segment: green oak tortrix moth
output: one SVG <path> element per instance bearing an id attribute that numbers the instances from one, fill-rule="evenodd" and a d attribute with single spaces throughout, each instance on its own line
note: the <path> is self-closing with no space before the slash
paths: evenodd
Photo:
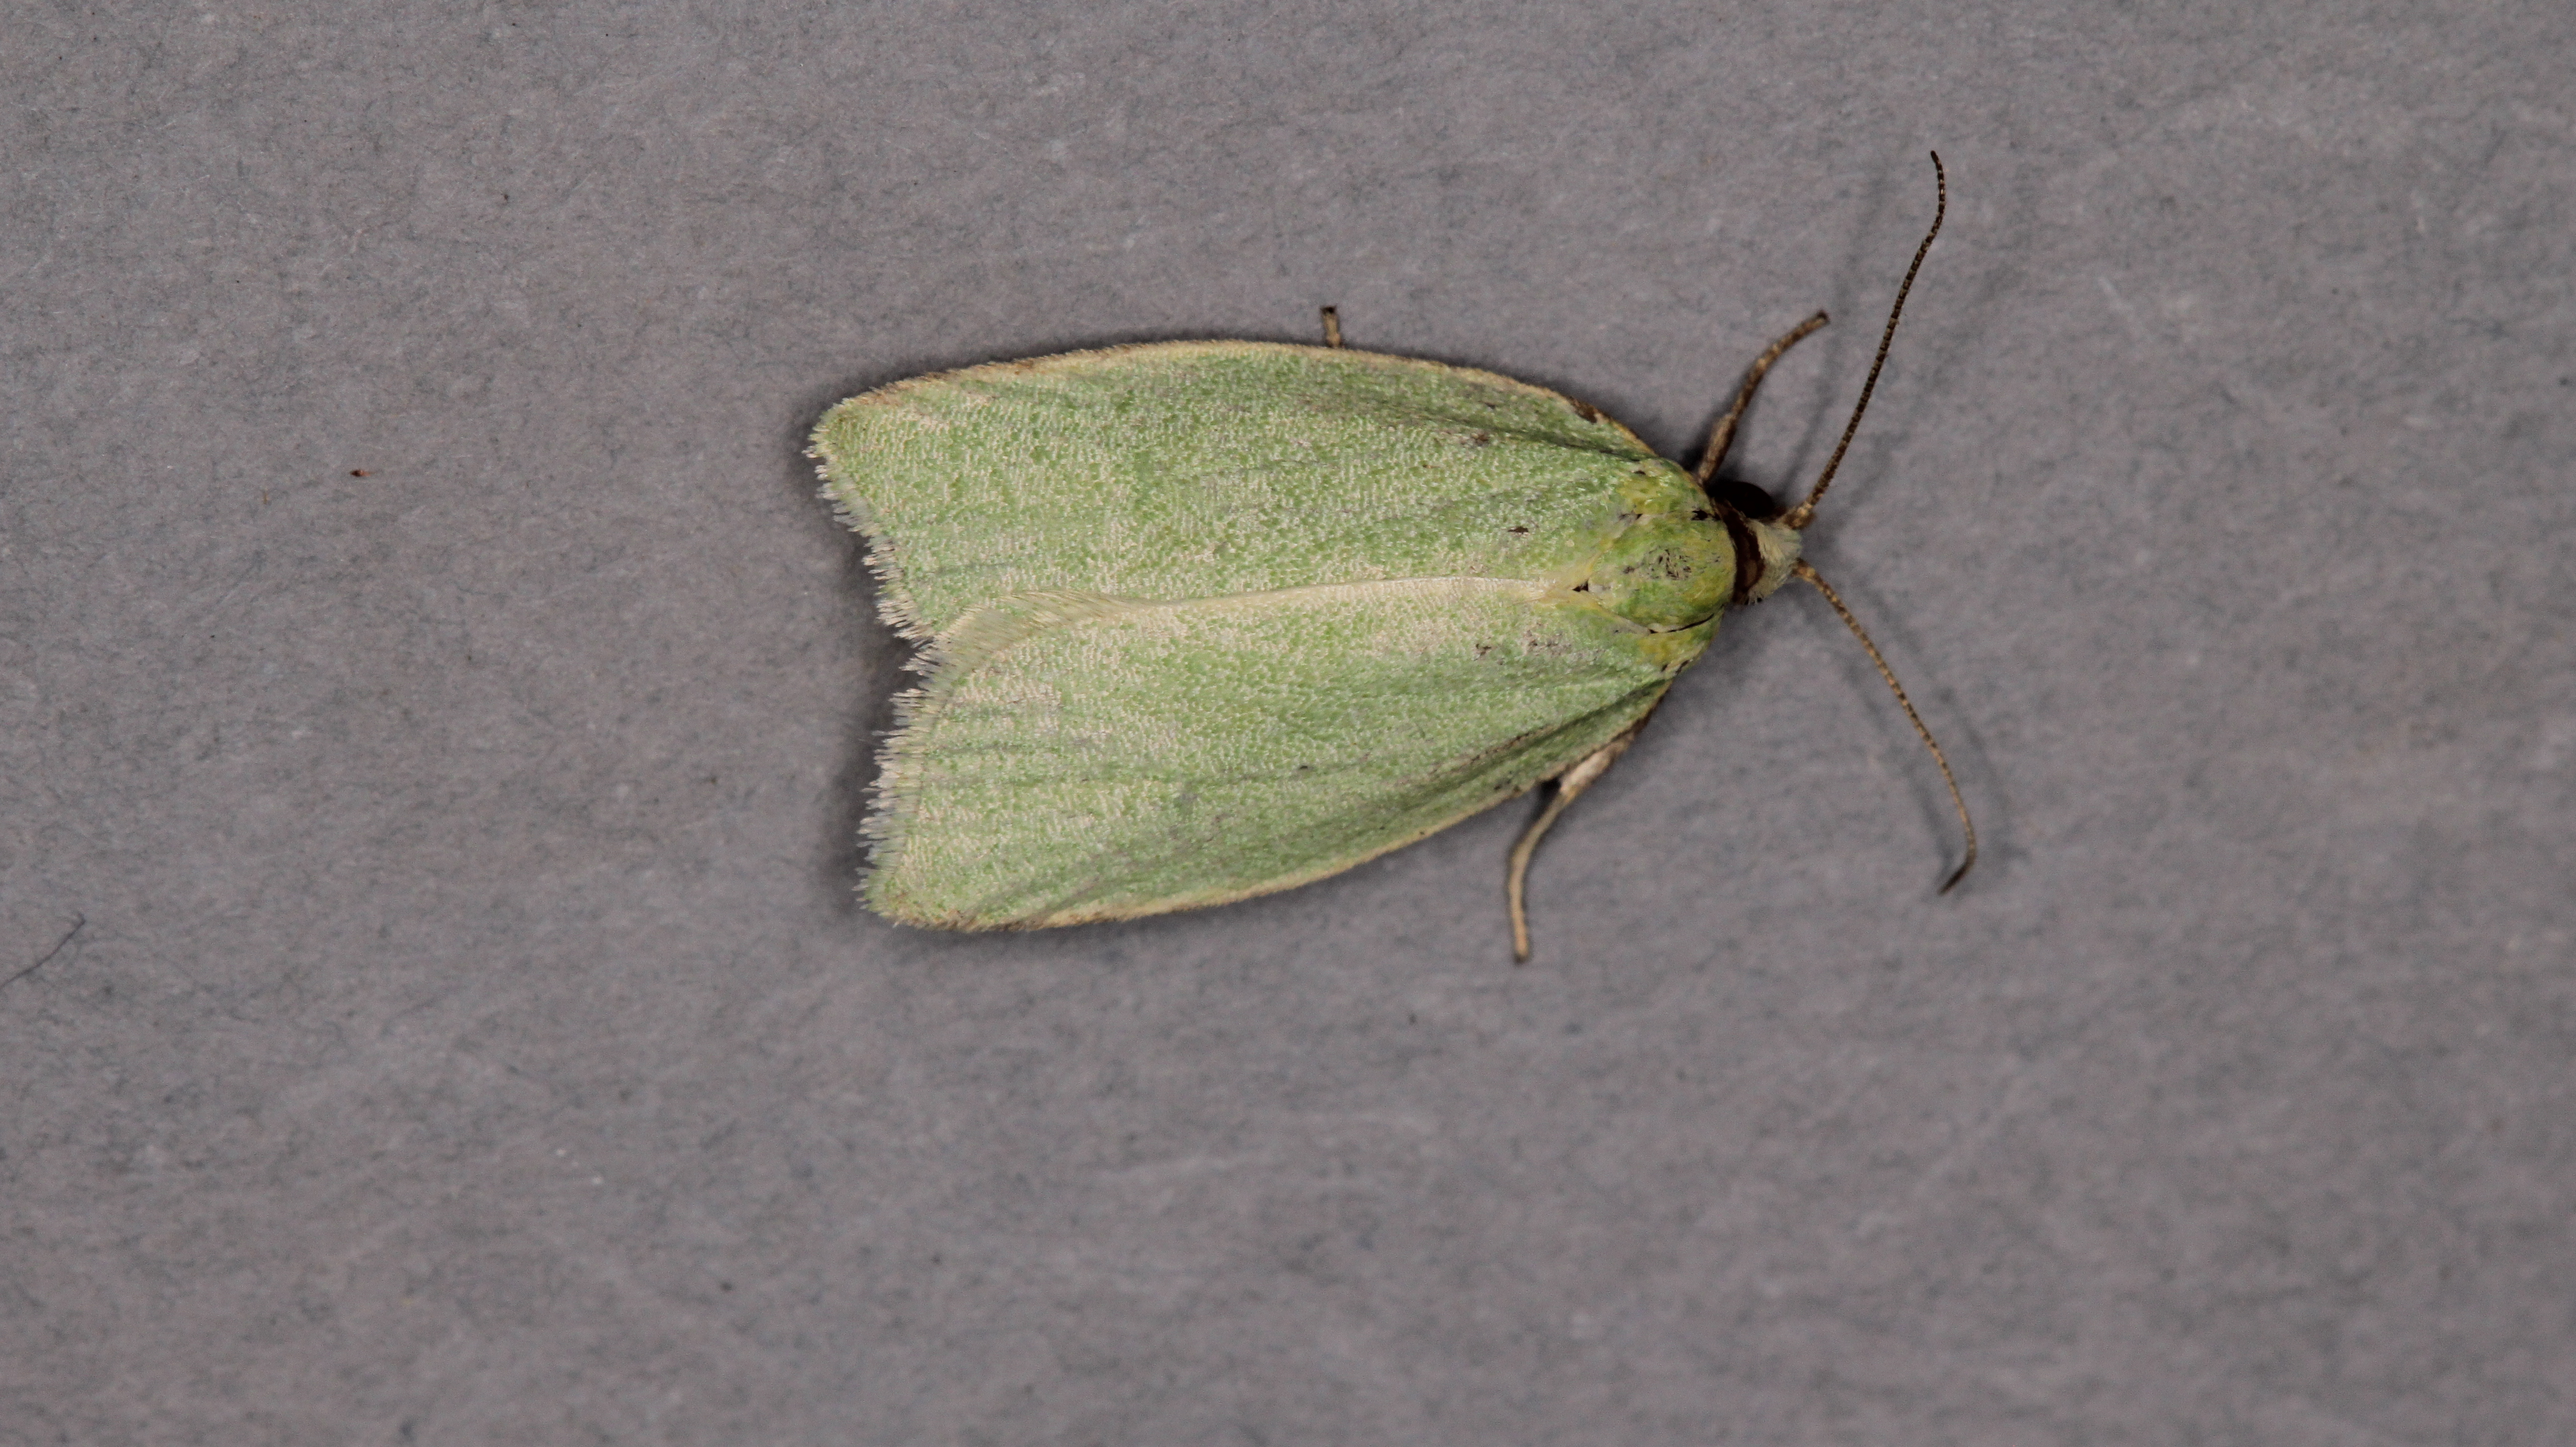
<path id="1" fill-rule="evenodd" d="M 1910 288 L 1946 213 L 1946 181 L 1936 154 L 1937 213 L 1907 272 L 1842 440 L 1804 502 L 1781 512 L 1753 487 L 1713 482 L 1741 417 L 1772 362 L 1826 320 L 1819 312 L 1760 354 L 1693 471 L 1680 468 L 1588 404 L 1490 372 L 1344 348 L 1330 307 L 1325 347 L 1219 340 L 1136 345 L 979 366 L 899 382 L 836 404 L 811 439 L 828 498 L 867 539 L 887 621 L 923 646 L 876 784 L 865 902 L 906 923 L 953 929 L 1039 928 L 1214 905 L 1319 880 L 1553 780 L 1559 787 L 1510 854 L 1506 893 L 1518 958 L 1528 957 L 1523 888 L 1531 855 L 1550 824 L 1633 740 L 1678 673 L 1707 649 L 1725 607 L 1764 599 L 1794 577 L 1813 582 L 1868 650 L 1927 746 L 1932 738 L 1854 618 L 1800 554 L 1800 539 L 1860 423 Z M 1975 836 L 1948 764 L 1932 746 L 1968 840 L 1953 885 L 1975 860 Z"/>

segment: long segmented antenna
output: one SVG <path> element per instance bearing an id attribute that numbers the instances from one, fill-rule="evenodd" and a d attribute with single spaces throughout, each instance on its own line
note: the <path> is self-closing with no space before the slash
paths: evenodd
<path id="1" fill-rule="evenodd" d="M 1780 519 L 1790 529 L 1803 530 L 1812 520 L 1818 503 L 1830 484 L 1853 439 L 1885 363 L 1896 327 L 1911 288 L 1946 215 L 1946 172 L 1936 151 L 1930 154 L 1936 173 L 1936 218 L 1918 246 L 1887 319 L 1877 351 L 1862 390 L 1836 448 L 1807 498 Z"/>
<path id="2" fill-rule="evenodd" d="M 1950 792 L 1965 837 L 1965 856 L 1959 866 L 1936 891 L 1945 895 L 1963 879 L 1977 860 L 1978 848 L 1976 834 L 1961 791 L 1945 755 L 1876 646 L 1846 604 L 1811 564 L 1801 558 L 1792 565 L 1794 575 L 1813 585 L 1822 594 L 1867 653 L 1927 749 L 1932 754 Z"/>

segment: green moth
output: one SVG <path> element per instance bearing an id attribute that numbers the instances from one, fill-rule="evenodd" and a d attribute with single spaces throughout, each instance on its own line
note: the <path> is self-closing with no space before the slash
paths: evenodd
<path id="1" fill-rule="evenodd" d="M 1826 319 L 1819 312 L 1757 359 L 1694 473 L 1662 457 L 1590 405 L 1494 373 L 1342 347 L 1330 308 L 1324 347 L 1240 341 L 1165 342 L 998 363 L 906 380 L 838 403 L 812 434 L 826 496 L 867 541 L 887 621 L 922 647 L 876 782 L 865 903 L 904 923 L 961 930 L 1042 928 L 1215 905 L 1326 878 L 1553 780 L 1559 787 L 1512 852 L 1506 888 L 1518 956 L 1528 956 L 1523 889 L 1531 855 L 1550 824 L 1632 741 L 1680 671 L 1706 651 L 1726 607 L 1761 600 L 1796 576 L 1824 585 L 1800 556 L 1800 536 L 1859 422 L 1910 286 L 1947 208 L 1941 204 L 1908 272 L 1849 428 L 1808 500 L 1783 513 L 1749 487 L 1712 482 L 1739 420 L 1771 362 Z"/>

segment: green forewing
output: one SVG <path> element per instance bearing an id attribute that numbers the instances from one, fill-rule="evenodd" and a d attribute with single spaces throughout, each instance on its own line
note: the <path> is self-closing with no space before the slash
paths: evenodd
<path id="1" fill-rule="evenodd" d="M 977 607 L 1012 593 L 1059 588 L 1165 600 L 1416 577 L 1573 578 L 1630 511 L 1687 511 L 1698 498 L 1691 481 L 1618 424 L 1557 394 L 1490 373 L 1360 351 L 1244 342 L 1197 342 L 1138 346 L 995 364 L 905 381 L 838 404 L 814 435 L 830 495 L 870 537 L 890 620 L 912 637 L 936 636 Z"/>
<path id="2" fill-rule="evenodd" d="M 940 640 L 933 675 L 887 753 L 868 903 L 898 919 L 953 928 L 1032 927 L 1190 908 L 1305 883 L 1421 837 L 1553 776 L 1643 716 L 1716 625 L 1655 635 L 1532 583 L 1452 578 L 1332 585 L 1166 603 L 1071 592 L 1017 594 L 975 614 Z"/>
<path id="3" fill-rule="evenodd" d="M 1717 623 L 1656 632 L 1604 609 L 1594 569 L 1629 595 L 1667 558 L 1607 551 L 1638 518 L 1686 519 L 1705 503 L 1691 479 L 1591 407 L 1491 373 L 1357 351 L 1238 342 L 1146 345 L 983 366 L 901 382 L 834 406 L 813 439 L 829 495 L 868 536 L 889 620 L 929 644 L 879 779 L 868 903 L 900 919 L 955 928 L 1029 927 L 1191 908 L 1307 882 L 1419 838 L 1559 773 L 1641 719 Z"/>

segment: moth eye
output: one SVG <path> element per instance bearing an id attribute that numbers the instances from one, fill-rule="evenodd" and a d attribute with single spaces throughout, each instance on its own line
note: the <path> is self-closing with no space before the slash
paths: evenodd
<path id="1" fill-rule="evenodd" d="M 1738 478 L 1720 476 L 1706 484 L 1706 491 L 1713 501 L 1749 519 L 1767 521 L 1778 518 L 1785 509 L 1763 488 Z"/>

